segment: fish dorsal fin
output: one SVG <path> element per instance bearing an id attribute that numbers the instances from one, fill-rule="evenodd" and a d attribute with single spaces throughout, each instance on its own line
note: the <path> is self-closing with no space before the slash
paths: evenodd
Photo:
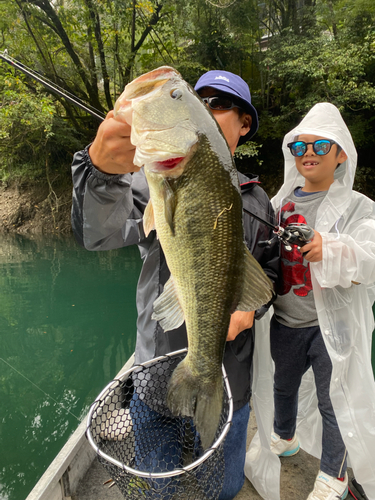
<path id="1" fill-rule="evenodd" d="M 170 228 L 173 236 L 174 234 L 174 216 L 177 202 L 175 194 L 170 184 L 167 179 L 164 179 L 163 184 L 164 211 L 165 219 Z"/>
<path id="2" fill-rule="evenodd" d="M 153 305 L 154 309 L 154 313 L 152 315 L 152 319 L 159 321 L 164 331 L 167 331 L 175 329 L 182 325 L 185 319 L 178 296 L 173 277 L 171 276 L 165 285 L 163 293 L 155 300 Z"/>
<path id="3" fill-rule="evenodd" d="M 247 248 L 244 243 L 245 253 L 245 258 L 244 281 L 241 300 L 237 307 L 237 310 L 242 311 L 255 311 L 263 305 L 268 303 L 271 299 L 273 294 L 273 285 L 269 278 L 266 275 L 260 265 Z"/>
<path id="4" fill-rule="evenodd" d="M 151 199 L 150 199 L 145 209 L 143 217 L 143 223 L 145 235 L 147 237 L 151 231 L 151 230 L 155 229 L 155 225 L 154 212 L 152 203 Z"/>

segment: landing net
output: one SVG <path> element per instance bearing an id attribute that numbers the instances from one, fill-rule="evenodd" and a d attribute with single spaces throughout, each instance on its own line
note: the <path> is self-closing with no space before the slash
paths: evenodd
<path id="1" fill-rule="evenodd" d="M 168 382 L 175 367 L 185 357 L 187 350 L 183 349 L 133 367 L 108 384 L 93 404 L 89 412 L 86 436 L 96 452 L 100 463 L 105 467 L 125 498 L 130 500 L 143 499 L 170 500 L 212 500 L 217 499 L 222 489 L 224 474 L 223 442 L 230 426 L 233 412 L 232 398 L 228 381 L 223 366 L 223 385 L 224 399 L 220 421 L 213 444 L 209 449 L 203 450 L 191 418 L 174 417 L 166 405 Z"/>

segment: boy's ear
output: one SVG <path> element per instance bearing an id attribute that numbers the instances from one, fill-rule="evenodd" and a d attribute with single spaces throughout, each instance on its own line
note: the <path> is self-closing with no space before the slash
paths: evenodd
<path id="1" fill-rule="evenodd" d="M 337 159 L 338 163 L 340 164 L 347 160 L 348 158 L 347 154 L 342 150 L 341 151 L 338 156 Z"/>

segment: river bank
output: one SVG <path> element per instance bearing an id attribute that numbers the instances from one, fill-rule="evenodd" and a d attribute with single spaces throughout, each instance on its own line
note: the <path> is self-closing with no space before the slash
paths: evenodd
<path id="1" fill-rule="evenodd" d="M 32 233 L 67 233 L 71 232 L 70 214 L 71 206 L 72 189 L 66 181 L 64 184 L 52 189 L 47 184 L 41 183 L 29 185 L 15 186 L 0 189 L 0 233 L 5 232 L 16 232 L 21 234 Z"/>

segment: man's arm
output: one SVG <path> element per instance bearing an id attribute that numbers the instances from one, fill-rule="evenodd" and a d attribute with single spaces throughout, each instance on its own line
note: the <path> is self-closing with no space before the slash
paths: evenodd
<path id="1" fill-rule="evenodd" d="M 249 235 L 247 238 L 247 243 L 250 251 L 262 267 L 265 273 L 273 283 L 277 284 L 280 272 L 280 242 L 273 232 L 271 228 L 244 212 L 244 219 L 245 235 Z M 257 188 L 254 199 L 248 198 L 247 201 L 251 206 L 251 211 L 268 222 L 276 225 L 276 219 L 273 208 L 265 192 Z M 266 242 L 268 241 L 272 242 L 268 245 L 259 245 L 259 242 Z M 246 202 L 244 199 L 244 207 Z"/>
<path id="2" fill-rule="evenodd" d="M 72 226 L 75 237 L 80 244 L 90 250 L 107 250 L 137 243 L 144 237 L 142 221 L 143 213 L 149 197 L 147 184 L 142 171 L 138 172 L 139 168 L 133 165 L 134 149 L 130 142 L 130 126 L 125 123 L 119 122 L 113 118 L 113 112 L 109 112 L 105 121 L 100 126 L 95 139 L 91 146 L 75 154 L 72 166 L 73 187 Z"/>

